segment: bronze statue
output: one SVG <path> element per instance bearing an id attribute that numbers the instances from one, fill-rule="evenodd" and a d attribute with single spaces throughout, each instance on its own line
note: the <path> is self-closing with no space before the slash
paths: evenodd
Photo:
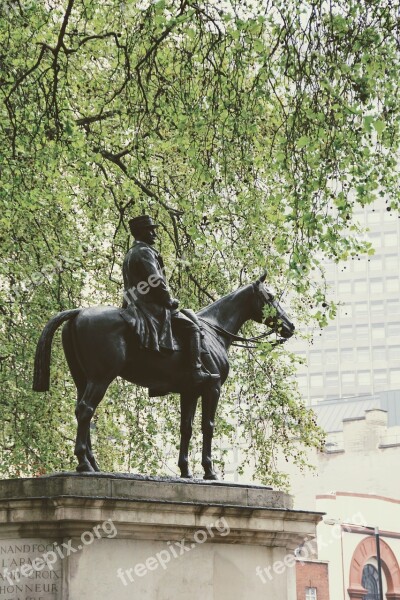
<path id="1" fill-rule="evenodd" d="M 294 326 L 279 303 L 264 285 L 265 275 L 255 282 L 238 289 L 199 311 L 193 318 L 202 327 L 205 345 L 202 361 L 209 373 L 218 373 L 218 378 L 210 377 L 206 371 L 200 370 L 198 328 L 191 328 L 191 362 L 194 374 L 188 375 L 184 353 L 175 349 L 182 346 L 182 331 L 189 329 L 186 325 L 171 336 L 169 321 L 178 323 L 183 317 L 177 315 L 178 302 L 170 297 L 162 271 L 162 260 L 153 248 L 154 224 L 148 219 L 146 232 L 134 219 L 133 230 L 137 244 L 128 252 L 124 265 L 125 309 L 101 306 L 63 311 L 54 316 L 43 329 L 36 350 L 33 389 L 37 391 L 49 391 L 51 346 L 54 332 L 65 321 L 62 334 L 64 352 L 77 389 L 76 419 L 78 424 L 75 451 L 78 461 L 77 472 L 100 471 L 93 454 L 90 437 L 90 422 L 109 385 L 118 376 L 137 385 L 157 391 L 158 395 L 178 393 L 181 399 L 181 438 L 178 464 L 183 478 L 191 477 L 188 464 L 188 450 L 198 398 L 202 397 L 202 424 L 203 442 L 202 463 L 205 479 L 217 479 L 212 466 L 211 449 L 215 416 L 221 388 L 227 377 L 229 369 L 228 350 L 234 341 L 250 341 L 237 335 L 238 331 L 247 320 L 252 319 L 271 328 L 263 337 L 274 331 L 280 336 L 275 343 L 280 343 L 291 337 L 294 331 Z M 131 303 L 139 311 L 130 314 L 128 298 L 140 284 L 143 299 L 147 294 L 151 301 L 148 306 L 141 302 Z M 145 314 L 141 322 L 155 318 L 152 331 L 148 327 L 133 334 L 137 318 Z M 274 308 L 265 319 L 262 308 L 267 305 Z M 148 276 L 148 280 L 136 281 L 144 275 Z M 151 285 L 159 292 L 150 294 Z M 173 351 L 157 351 L 162 348 Z"/>
<path id="2" fill-rule="evenodd" d="M 170 296 L 166 283 L 164 264 L 162 257 L 153 247 L 156 240 L 155 230 L 158 226 L 149 216 L 144 215 L 130 219 L 129 224 L 135 242 L 126 255 L 123 265 L 123 276 L 125 289 L 124 296 L 124 306 L 126 310 L 123 314 L 124 318 L 131 324 L 140 341 L 143 348 L 159 351 L 163 349 L 172 351 L 176 350 L 172 331 L 183 340 L 183 345 L 187 350 L 193 386 L 219 380 L 219 374 L 212 374 L 205 370 L 201 361 L 201 333 L 197 324 L 178 310 L 179 301 Z"/>

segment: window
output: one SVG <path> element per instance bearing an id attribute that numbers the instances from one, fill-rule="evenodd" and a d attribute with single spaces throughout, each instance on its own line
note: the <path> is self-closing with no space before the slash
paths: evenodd
<path id="1" fill-rule="evenodd" d="M 398 256 L 395 254 L 393 255 L 387 255 L 385 258 L 385 262 L 386 270 L 397 270 L 399 266 L 399 260 Z"/>
<path id="2" fill-rule="evenodd" d="M 344 294 L 350 294 L 352 290 L 351 289 L 351 282 L 349 281 L 340 281 L 338 284 L 338 289 L 339 295 Z"/>
<path id="3" fill-rule="evenodd" d="M 316 387 L 322 387 L 323 385 L 323 379 L 322 375 L 318 374 L 319 375 L 311 375 L 310 380 L 310 384 L 311 388 Z"/>
<path id="4" fill-rule="evenodd" d="M 365 272 L 366 268 L 366 263 L 367 265 L 366 259 L 362 258 L 364 259 L 359 259 L 355 260 L 353 264 L 353 268 L 354 272 Z"/>
<path id="5" fill-rule="evenodd" d="M 362 580 L 362 586 L 369 592 L 363 598 L 363 600 L 379 600 L 379 575 L 377 570 L 374 565 L 370 564 L 366 564 L 363 569 Z"/>
<path id="6" fill-rule="evenodd" d="M 340 353 L 341 361 L 344 364 L 352 364 L 354 360 L 354 352 L 352 348 L 348 348 L 350 349 L 341 349 Z"/>
<path id="7" fill-rule="evenodd" d="M 339 314 L 341 318 L 351 318 L 352 316 L 352 305 L 350 304 L 344 304 L 346 305 L 341 305 L 339 308 Z"/>
<path id="8" fill-rule="evenodd" d="M 396 232 L 385 232 L 384 237 L 384 244 L 385 248 L 396 248 L 397 246 L 398 239 L 397 234 Z"/>
<path id="9" fill-rule="evenodd" d="M 326 376 L 325 380 L 326 382 L 326 386 L 330 388 L 337 388 L 339 379 L 338 377 L 338 373 L 334 372 L 330 372 L 332 373 L 327 373 Z"/>
<path id="10" fill-rule="evenodd" d="M 371 376 L 370 371 L 360 371 L 358 374 L 358 382 L 360 386 L 369 386 L 371 383 Z"/>
<path id="11" fill-rule="evenodd" d="M 386 290 L 389 292 L 398 292 L 399 290 L 399 279 L 395 277 L 391 277 L 386 279 Z"/>
<path id="12" fill-rule="evenodd" d="M 385 360 L 386 358 L 386 348 L 383 346 L 372 347 L 372 355 L 373 361 L 378 361 Z"/>
<path id="13" fill-rule="evenodd" d="M 372 340 L 381 340 L 385 339 L 385 326 L 382 322 L 377 324 L 373 324 L 372 326 L 371 333 Z"/>
<path id="14" fill-rule="evenodd" d="M 357 319 L 357 317 L 366 316 L 368 313 L 368 303 L 366 302 L 356 302 L 354 306 L 355 306 L 355 315 Z"/>
<path id="15" fill-rule="evenodd" d="M 354 292 L 358 294 L 359 293 L 366 293 L 367 291 L 367 283 L 366 279 L 362 279 L 358 280 L 355 280 L 354 283 Z"/>
<path id="16" fill-rule="evenodd" d="M 342 374 L 342 385 L 346 386 L 351 385 L 353 386 L 355 381 L 355 374 L 352 372 L 345 372 L 343 373 Z"/>
<path id="17" fill-rule="evenodd" d="M 308 587 L 307 589 L 306 587 L 306 593 L 305 600 L 317 600 L 317 589 Z"/>
<path id="18" fill-rule="evenodd" d="M 400 388 L 400 369 L 391 369 L 389 373 L 390 383 L 391 388 L 395 387 Z"/>
<path id="19" fill-rule="evenodd" d="M 363 367 L 365 368 L 370 359 L 370 351 L 369 347 L 360 347 L 356 349 L 356 356 L 358 367 Z"/>
<path id="20" fill-rule="evenodd" d="M 356 328 L 356 341 L 359 342 L 368 342 L 369 340 L 369 333 L 368 326 L 366 325 L 357 325 Z"/>
<path id="21" fill-rule="evenodd" d="M 338 357 L 337 350 L 326 350 L 324 354 L 325 364 L 328 365 L 337 365 L 338 361 Z"/>
<path id="22" fill-rule="evenodd" d="M 322 365 L 322 351 L 311 351 L 309 355 L 309 363 L 310 367 L 313 367 L 317 365 Z"/>
<path id="23" fill-rule="evenodd" d="M 297 375 L 297 380 L 299 388 L 304 389 L 308 388 L 307 387 L 307 376 L 305 375 Z"/>
<path id="24" fill-rule="evenodd" d="M 374 382 L 374 391 L 380 391 L 388 388 L 388 378 L 386 370 L 375 370 L 373 374 Z"/>
<path id="25" fill-rule="evenodd" d="M 381 271 L 383 267 L 382 262 L 382 258 L 377 256 L 376 257 L 372 257 L 370 261 L 370 271 Z"/>
<path id="26" fill-rule="evenodd" d="M 324 329 L 322 333 L 324 340 L 336 340 L 338 335 L 336 326 L 329 326 Z"/>
<path id="27" fill-rule="evenodd" d="M 370 280 L 370 288 L 371 294 L 379 294 L 383 293 L 383 280 L 381 279 L 376 279 L 376 278 Z"/>
<path id="28" fill-rule="evenodd" d="M 341 341 L 352 341 L 353 339 L 353 328 L 350 326 L 345 326 L 340 328 L 340 333 Z"/>
<path id="29" fill-rule="evenodd" d="M 378 300 L 380 301 L 372 301 L 370 307 L 371 315 L 378 316 L 383 316 L 384 314 L 384 305 L 383 301 Z"/>
<path id="30" fill-rule="evenodd" d="M 400 346 L 390 346 L 388 349 L 389 360 L 392 361 L 399 360 L 400 362 Z"/>
<path id="31" fill-rule="evenodd" d="M 379 233 L 371 233 L 370 236 L 371 242 L 374 248 L 380 248 L 382 245 L 382 241 L 381 234 Z"/>
<path id="32" fill-rule="evenodd" d="M 400 301 L 396 299 L 392 300 L 387 300 L 386 304 L 387 308 L 387 315 L 389 318 L 393 315 L 399 314 L 400 310 Z"/>
<path id="33" fill-rule="evenodd" d="M 377 210 L 372 210 L 372 211 L 367 213 L 367 220 L 369 224 L 375 223 L 379 223 L 381 219 L 381 217 L 380 212 L 375 211 Z"/>
<path id="34" fill-rule="evenodd" d="M 387 337 L 390 338 L 395 338 L 396 340 L 400 339 L 400 323 L 398 323 L 394 322 L 387 325 Z"/>

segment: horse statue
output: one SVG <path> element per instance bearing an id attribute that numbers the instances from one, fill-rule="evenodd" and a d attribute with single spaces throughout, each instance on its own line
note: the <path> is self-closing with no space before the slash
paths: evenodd
<path id="1" fill-rule="evenodd" d="M 274 295 L 264 284 L 266 273 L 255 282 L 242 287 L 216 301 L 199 311 L 196 316 L 202 326 L 206 351 L 203 355 L 203 362 L 209 370 L 220 375 L 220 379 L 202 387 L 192 385 L 188 376 L 183 353 L 178 351 L 166 354 L 143 349 L 127 322 L 122 318 L 120 309 L 109 306 L 100 306 L 62 311 L 54 316 L 44 327 L 36 348 L 33 389 L 38 392 L 49 391 L 51 346 L 54 333 L 63 322 L 62 339 L 65 356 L 77 389 L 77 401 L 75 413 L 77 421 L 77 430 L 75 454 L 79 462 L 77 472 L 92 472 L 100 470 L 93 453 L 90 436 L 90 423 L 94 413 L 112 381 L 118 376 L 139 386 L 161 390 L 157 395 L 179 392 L 181 413 L 179 465 L 182 478 L 191 478 L 188 462 L 188 453 L 197 402 L 201 395 L 202 401 L 202 432 L 203 436 L 202 465 L 204 469 L 204 479 L 213 480 L 217 479 L 212 463 L 212 442 L 215 416 L 221 389 L 229 372 L 228 349 L 234 341 L 254 341 L 273 332 L 280 336 L 274 343 L 281 343 L 292 336 L 295 328 Z M 267 325 L 271 330 L 261 336 L 247 339 L 237 335 L 243 324 L 250 319 Z M 262 311 L 266 305 L 272 308 L 265 319 Z"/>

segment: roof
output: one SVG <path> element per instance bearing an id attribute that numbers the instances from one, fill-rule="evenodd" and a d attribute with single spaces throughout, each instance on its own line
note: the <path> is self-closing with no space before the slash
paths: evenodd
<path id="1" fill-rule="evenodd" d="M 377 394 L 325 400 L 312 407 L 316 414 L 318 423 L 327 433 L 331 433 L 343 430 L 343 421 L 349 419 L 365 418 L 365 411 L 375 409 L 386 410 L 388 413 L 388 427 L 400 425 L 400 390 L 396 390 L 377 393 Z"/>

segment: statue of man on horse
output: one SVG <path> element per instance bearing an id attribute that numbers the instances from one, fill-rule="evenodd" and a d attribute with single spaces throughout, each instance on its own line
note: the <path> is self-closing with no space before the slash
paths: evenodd
<path id="1" fill-rule="evenodd" d="M 123 265 L 124 295 L 124 305 L 125 310 L 122 314 L 126 321 L 131 324 L 140 341 L 142 347 L 151 350 L 160 351 L 165 350 L 176 351 L 173 333 L 183 340 L 191 373 L 191 382 L 195 385 L 211 382 L 219 379 L 219 375 L 211 373 L 204 369 L 201 360 L 201 333 L 198 324 L 178 310 L 179 300 L 172 298 L 167 286 L 164 263 L 161 255 L 153 248 L 157 238 L 155 230 L 158 226 L 149 215 L 144 215 L 133 218 L 128 223 L 135 242 L 126 255 Z"/>
<path id="2" fill-rule="evenodd" d="M 94 455 L 91 442 L 90 423 L 110 384 L 118 377 L 149 390 L 150 395 L 179 394 L 181 407 L 180 446 L 178 463 L 182 477 L 191 477 L 188 454 L 193 422 L 198 400 L 201 396 L 203 441 L 202 460 L 205 479 L 216 479 L 212 461 L 212 443 L 216 412 L 222 386 L 227 378 L 229 370 L 228 350 L 233 343 L 242 342 L 248 344 L 275 333 L 276 339 L 272 344 L 280 344 L 293 335 L 295 327 L 274 295 L 265 284 L 266 273 L 256 280 L 233 291 L 200 310 L 189 319 L 178 308 L 178 301 L 172 298 L 168 290 L 161 255 L 154 249 L 156 225 L 148 215 L 131 219 L 130 227 L 136 240 L 126 256 L 123 266 L 125 307 L 97 306 L 65 310 L 53 316 L 44 327 L 36 347 L 33 389 L 40 392 L 49 390 L 51 349 L 54 333 L 63 324 L 62 339 L 65 356 L 77 390 L 76 410 L 77 426 L 75 453 L 78 460 L 77 472 L 91 472 L 100 470 Z M 246 339 L 238 334 L 240 328 L 250 319 L 266 325 L 269 330 L 258 336 Z M 198 322 L 201 324 L 206 349 L 203 359 L 207 371 L 201 363 L 201 336 Z M 171 327 L 178 332 L 179 352 L 172 334 Z M 187 374 L 188 358 L 191 371 Z"/>

